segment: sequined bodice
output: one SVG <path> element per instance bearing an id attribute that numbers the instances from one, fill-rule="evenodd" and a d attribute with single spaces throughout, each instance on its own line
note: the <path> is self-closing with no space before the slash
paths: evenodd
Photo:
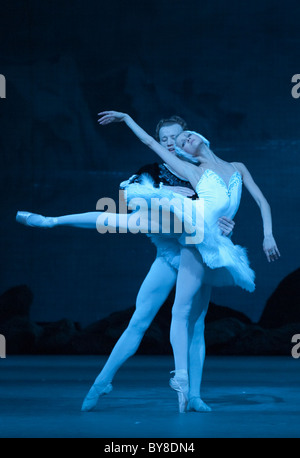
<path id="1" fill-rule="evenodd" d="M 231 176 L 227 187 L 223 179 L 215 172 L 210 169 L 206 169 L 200 179 L 196 187 L 196 191 L 199 197 L 204 199 L 204 217 L 208 225 L 215 225 L 219 217 L 226 216 L 233 219 L 238 209 L 240 203 L 242 188 L 242 175 L 236 170 Z"/>

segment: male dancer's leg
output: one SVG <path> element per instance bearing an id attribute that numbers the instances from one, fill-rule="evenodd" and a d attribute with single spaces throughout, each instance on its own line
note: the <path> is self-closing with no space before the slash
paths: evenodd
<path id="1" fill-rule="evenodd" d="M 163 257 L 157 257 L 150 269 L 138 293 L 136 304 L 136 309 L 131 319 L 127 328 L 117 342 L 112 351 L 104 367 L 96 379 L 95 384 L 112 381 L 115 374 L 122 364 L 135 353 L 146 331 L 149 327 L 156 314 L 167 298 L 175 284 L 177 275 L 177 271 L 168 264 Z"/>

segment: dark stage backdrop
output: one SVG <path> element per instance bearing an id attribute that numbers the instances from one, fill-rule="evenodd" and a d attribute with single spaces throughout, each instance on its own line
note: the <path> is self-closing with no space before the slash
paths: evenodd
<path id="1" fill-rule="evenodd" d="M 27 284 L 35 294 L 30 317 L 37 321 L 53 321 L 65 317 L 85 325 L 116 311 L 133 305 L 139 287 L 155 256 L 155 249 L 145 235 L 101 235 L 94 231 L 65 228 L 43 231 L 17 225 L 14 221 L 16 210 L 27 210 L 53 216 L 95 210 L 97 200 L 104 195 L 118 199 L 118 185 L 144 164 L 158 160 L 122 125 L 114 124 L 105 128 L 97 126 L 97 114 L 100 110 L 113 109 L 127 112 L 149 132 L 153 133 L 157 120 L 176 113 L 185 118 L 191 128 L 210 138 L 213 150 L 227 161 L 244 161 L 272 207 L 274 234 L 282 257 L 277 263 L 268 264 L 262 249 L 263 232 L 259 209 L 246 190 L 236 220 L 234 242 L 247 247 L 250 260 L 257 276 L 257 288 L 253 294 L 230 288 L 214 291 L 213 302 L 242 311 L 255 321 L 259 319 L 267 299 L 284 277 L 299 267 L 299 163 L 300 145 L 299 120 L 300 100 L 292 97 L 292 76 L 300 72 L 299 61 L 300 37 L 299 26 L 300 14 L 299 1 L 276 2 L 268 0 L 246 2 L 218 0 L 181 0 L 137 1 L 111 0 L 37 1 L 9 1 L 1 5 L 0 73 L 6 77 L 6 99 L 0 99 L 1 121 L 1 262 L 0 293 L 14 285 Z"/>

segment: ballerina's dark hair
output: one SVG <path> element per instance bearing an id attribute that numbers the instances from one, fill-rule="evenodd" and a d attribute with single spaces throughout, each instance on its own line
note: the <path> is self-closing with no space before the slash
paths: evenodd
<path id="1" fill-rule="evenodd" d="M 159 134 L 159 132 L 162 127 L 169 126 L 174 124 L 178 124 L 183 128 L 181 129 L 186 130 L 187 128 L 187 124 L 185 120 L 178 116 L 174 115 L 169 118 L 161 119 L 158 123 L 156 127 L 155 133 L 155 137 L 158 142 L 160 141 Z"/>

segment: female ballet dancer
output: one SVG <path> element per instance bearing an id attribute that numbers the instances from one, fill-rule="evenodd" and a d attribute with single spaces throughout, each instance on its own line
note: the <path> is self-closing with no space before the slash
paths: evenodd
<path id="1" fill-rule="evenodd" d="M 271 210 L 269 204 L 244 164 L 237 162 L 229 163 L 216 156 L 209 148 L 207 142 L 199 133 L 187 131 L 180 133 L 176 139 L 176 148 L 178 153 L 187 153 L 196 158 L 201 165 L 196 165 L 183 161 L 164 148 L 149 135 L 127 114 L 113 111 L 105 111 L 100 114 L 100 125 L 106 125 L 112 122 L 124 122 L 140 140 L 156 153 L 177 173 L 189 180 L 193 188 L 204 203 L 204 240 L 195 246 L 196 250 L 183 243 L 180 258 L 180 264 L 177 278 L 175 299 L 172 311 L 172 318 L 170 334 L 174 356 L 175 368 L 175 376 L 170 380 L 170 384 L 178 393 L 180 409 L 184 409 L 188 401 L 189 388 L 188 371 L 189 317 L 193 312 L 194 298 L 206 282 L 210 286 L 236 285 L 251 292 L 255 289 L 254 280 L 254 273 L 250 267 L 245 250 L 241 247 L 233 244 L 229 238 L 223 236 L 217 224 L 218 217 L 223 213 L 232 219 L 239 207 L 243 182 L 250 193 L 260 208 L 263 225 L 263 249 L 269 262 L 279 258 L 280 254 L 273 236 Z M 199 317 L 206 312 L 200 308 L 197 312 Z"/>
<path id="2" fill-rule="evenodd" d="M 125 361 L 135 353 L 143 336 L 150 325 L 153 319 L 175 285 L 179 261 L 180 251 L 178 242 L 168 239 L 167 246 L 161 238 L 157 256 L 138 293 L 135 311 L 127 328 L 117 342 L 105 365 L 96 380 L 90 393 L 83 404 L 82 409 L 87 411 L 95 407 L 99 397 L 111 389 L 111 382 L 116 372 Z M 200 390 L 205 353 L 204 328 L 204 317 L 209 303 L 210 295 L 209 285 L 203 285 L 195 301 L 194 311 L 196 312 L 197 304 L 203 308 L 202 314 L 194 312 L 194 317 L 190 316 L 189 324 L 189 374 L 190 382 L 188 411 L 200 411 L 211 410 L 201 401 Z M 151 177 L 156 186 L 163 184 L 163 189 L 170 189 L 177 193 L 181 193 L 186 196 L 191 197 L 194 193 L 189 182 L 176 174 L 167 164 L 159 164 L 155 163 L 141 168 L 127 183 L 127 189 L 132 183 L 141 182 L 146 175 Z M 77 215 L 67 215 L 55 218 L 51 218 L 26 212 L 18 212 L 17 221 L 27 225 L 39 227 L 54 227 L 60 225 L 95 229 L 99 212 L 89 212 Z M 182 119 L 176 116 L 159 121 L 156 130 L 157 138 L 164 147 L 174 154 L 174 138 L 181 132 L 186 125 Z M 222 217 L 219 221 L 219 225 L 224 235 L 229 235 L 233 231 L 234 223 L 230 218 Z"/>

